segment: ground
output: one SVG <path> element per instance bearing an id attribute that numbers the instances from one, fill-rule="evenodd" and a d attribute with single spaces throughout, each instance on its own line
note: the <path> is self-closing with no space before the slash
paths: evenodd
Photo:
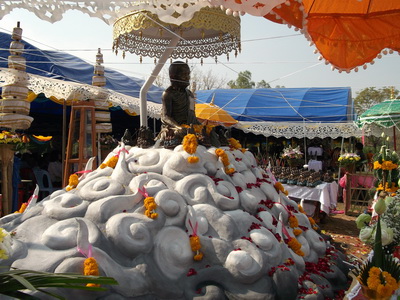
<path id="1" fill-rule="evenodd" d="M 358 239 L 359 230 L 356 226 L 355 220 L 357 216 L 346 215 L 343 213 L 341 214 L 332 214 L 325 218 L 325 220 L 319 224 L 322 232 L 327 235 L 332 237 L 332 242 L 338 250 L 342 251 L 348 256 L 350 261 L 356 261 L 360 259 L 364 259 L 370 251 L 371 247 L 365 244 Z M 338 203 L 337 211 L 340 211 L 344 203 Z"/>

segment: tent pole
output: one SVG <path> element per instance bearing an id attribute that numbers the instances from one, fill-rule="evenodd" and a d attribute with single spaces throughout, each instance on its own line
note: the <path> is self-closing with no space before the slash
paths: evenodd
<path id="1" fill-rule="evenodd" d="M 397 151 L 397 147 L 396 136 L 396 126 L 393 126 L 393 139 L 394 147 L 394 151 Z"/>
<path id="2" fill-rule="evenodd" d="M 63 171 L 65 166 L 66 152 L 65 154 L 66 146 L 66 101 L 64 98 L 63 103 L 63 113 L 62 132 L 62 169 Z M 62 172 L 62 181 L 60 182 L 64 182 L 64 172 Z"/>
<path id="3" fill-rule="evenodd" d="M 162 54 L 150 76 L 146 81 L 141 88 L 140 93 L 140 126 L 147 127 L 148 123 L 147 122 L 147 93 L 153 83 L 157 77 L 165 63 L 172 53 L 180 40 L 180 36 L 174 35 L 171 40 L 170 43 L 163 54 Z"/>

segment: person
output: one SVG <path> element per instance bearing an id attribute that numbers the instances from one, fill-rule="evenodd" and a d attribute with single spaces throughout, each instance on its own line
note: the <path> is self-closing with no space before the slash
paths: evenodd
<path id="1" fill-rule="evenodd" d="M 162 128 L 156 140 L 161 140 L 166 148 L 171 148 L 180 144 L 183 138 L 188 133 L 188 128 L 192 125 L 201 125 L 195 114 L 195 98 L 193 93 L 187 88 L 190 84 L 190 69 L 188 65 L 181 61 L 174 61 L 169 68 L 169 74 L 171 85 L 163 92 L 162 99 L 162 112 L 161 116 Z M 218 134 L 216 134 L 215 130 L 212 130 L 209 137 L 210 141 L 213 146 L 220 146 Z"/>
<path id="2" fill-rule="evenodd" d="M 50 161 L 48 165 L 48 169 L 47 170 L 50 176 L 50 178 L 54 187 L 61 187 L 62 185 L 62 167 L 61 156 L 58 150 L 53 150 L 50 155 Z"/>
<path id="3" fill-rule="evenodd" d="M 364 169 L 363 168 L 365 164 L 367 159 L 365 154 L 363 150 L 363 145 L 361 142 L 357 142 L 355 145 L 355 149 L 356 149 L 355 153 L 359 156 L 360 156 L 360 160 L 359 161 L 356 165 L 356 171 L 360 171 Z"/>

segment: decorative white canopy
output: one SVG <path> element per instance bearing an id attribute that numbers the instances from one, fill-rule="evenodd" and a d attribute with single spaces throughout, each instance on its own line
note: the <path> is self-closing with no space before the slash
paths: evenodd
<path id="1" fill-rule="evenodd" d="M 225 10 L 228 14 L 232 13 L 236 15 L 246 13 L 258 16 L 263 16 L 267 14 L 276 6 L 285 2 L 285 0 L 248 0 L 244 1 L 226 0 L 176 0 L 172 1 L 164 0 L 136 0 L 132 1 L 120 0 L 93 0 L 89 1 L 75 0 L 4 0 L 0 2 L 0 19 L 5 15 L 9 13 L 16 8 L 26 9 L 36 14 L 39 18 L 53 23 L 61 20 L 65 12 L 69 10 L 77 10 L 102 20 L 108 24 L 112 24 L 116 19 L 125 15 L 135 10 L 145 10 L 157 15 L 160 20 L 166 23 L 177 25 L 192 19 L 194 13 L 203 7 L 210 6 L 218 6 Z"/>
<path id="2" fill-rule="evenodd" d="M 140 106 L 140 99 L 138 98 L 119 93 L 112 90 L 87 84 L 82 84 L 69 81 L 54 79 L 5 68 L 0 68 L 0 87 L 10 84 L 17 83 L 26 82 L 28 89 L 37 94 L 43 93 L 47 98 L 54 97 L 58 99 L 65 99 L 67 102 L 72 100 L 77 101 L 92 99 L 104 99 L 104 101 L 110 103 L 114 106 L 118 106 L 125 110 L 127 110 L 131 113 L 139 114 Z M 148 116 L 159 119 L 161 114 L 161 104 L 148 101 L 147 106 Z"/>

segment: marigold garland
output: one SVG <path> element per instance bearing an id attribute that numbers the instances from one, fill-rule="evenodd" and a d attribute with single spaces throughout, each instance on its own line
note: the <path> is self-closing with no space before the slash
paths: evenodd
<path id="1" fill-rule="evenodd" d="M 89 276 L 99 276 L 99 270 L 97 262 L 94 257 L 90 257 L 84 260 L 84 275 Z M 97 284 L 89 283 L 85 286 L 92 287 L 98 287 L 101 285 Z"/>
<path id="2" fill-rule="evenodd" d="M 295 236 L 296 236 L 300 235 L 303 231 L 300 229 L 294 229 L 293 232 Z"/>
<path id="3" fill-rule="evenodd" d="M 298 220 L 295 215 L 290 215 L 289 220 L 289 226 L 292 228 L 298 227 L 299 223 L 298 225 Z"/>
<path id="4" fill-rule="evenodd" d="M 155 209 L 157 208 L 157 204 L 155 202 L 154 197 L 146 197 L 144 200 L 144 207 L 146 208 L 145 213 L 146 216 L 152 219 L 154 219 L 158 217 L 158 213 L 155 213 Z"/>
<path id="5" fill-rule="evenodd" d="M 201 245 L 199 237 L 197 235 L 193 235 L 188 239 L 190 239 L 190 243 L 192 251 L 196 253 L 193 258 L 195 261 L 199 261 L 202 260 L 203 256 L 203 253 L 199 251 L 201 247 Z"/>
<path id="6" fill-rule="evenodd" d="M 233 138 L 229 138 L 228 141 L 229 144 L 231 148 L 240 150 L 244 153 L 246 151 L 242 146 L 239 141 Z"/>
<path id="7" fill-rule="evenodd" d="M 118 161 L 119 157 L 118 155 L 114 155 L 116 156 L 112 156 L 106 163 L 102 163 L 100 166 L 101 169 L 103 169 L 107 167 L 114 168 L 115 168 L 116 165 Z"/>
<path id="8" fill-rule="evenodd" d="M 220 158 L 224 166 L 225 172 L 225 173 L 229 175 L 235 172 L 235 169 L 233 168 L 229 168 L 230 163 L 229 160 L 228 156 L 224 150 L 219 148 L 215 150 L 215 154 Z"/>
<path id="9" fill-rule="evenodd" d="M 302 245 L 298 241 L 296 238 L 290 238 L 287 244 L 296 254 L 300 256 L 304 256 L 304 253 L 301 249 Z"/>
<path id="10" fill-rule="evenodd" d="M 190 163 L 197 163 L 199 160 L 199 158 L 193 155 L 196 151 L 198 146 L 197 138 L 195 134 L 187 134 L 184 138 L 182 142 L 183 148 L 188 154 L 192 155 L 191 157 L 188 157 L 187 161 Z"/>
<path id="11" fill-rule="evenodd" d="M 288 191 L 286 190 L 285 189 L 282 184 L 281 182 L 276 182 L 274 185 L 275 189 L 278 191 L 280 191 L 286 195 L 288 195 Z"/>
<path id="12" fill-rule="evenodd" d="M 29 204 L 25 202 L 23 203 L 22 204 L 19 210 L 15 211 L 15 213 L 23 213 L 26 209 L 28 205 Z"/>
<path id="13" fill-rule="evenodd" d="M 69 183 L 67 187 L 66 186 L 66 191 L 69 191 L 77 187 L 78 183 L 79 183 L 79 179 L 78 175 L 74 173 L 75 174 L 71 174 L 69 178 Z"/>

